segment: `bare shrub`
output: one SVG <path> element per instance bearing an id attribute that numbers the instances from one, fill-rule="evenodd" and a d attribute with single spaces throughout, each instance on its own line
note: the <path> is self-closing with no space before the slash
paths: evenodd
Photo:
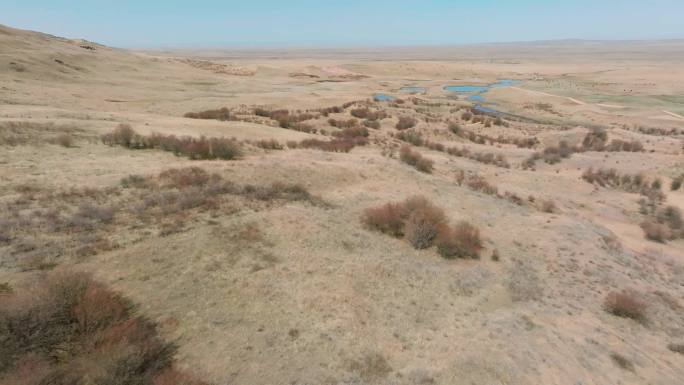
<path id="1" fill-rule="evenodd" d="M 396 237 L 400 237 L 404 235 L 404 208 L 403 204 L 397 203 L 388 203 L 379 207 L 371 208 L 366 209 L 363 214 L 362 221 L 368 228 Z"/>
<path id="2" fill-rule="evenodd" d="M 164 135 L 156 133 L 146 136 L 142 136 L 138 134 L 128 125 L 120 125 L 111 133 L 106 134 L 101 137 L 103 143 L 111 146 L 118 145 L 131 149 L 159 149 L 164 151 L 168 151 L 180 156 L 185 156 L 194 160 L 210 160 L 217 159 L 230 160 L 237 159 L 241 154 L 240 144 L 235 139 L 221 138 L 209 138 L 202 136 L 200 138 L 186 137 L 177 137 L 174 135 Z"/>
<path id="3" fill-rule="evenodd" d="M 260 148 L 268 150 L 283 150 L 284 146 L 274 139 L 264 139 L 255 142 L 254 145 Z"/>
<path id="4" fill-rule="evenodd" d="M 400 150 L 400 158 L 403 162 L 412 166 L 418 170 L 425 173 L 431 173 L 433 169 L 434 162 L 432 160 L 425 158 L 419 153 L 414 151 L 408 146 L 403 146 Z"/>
<path id="5" fill-rule="evenodd" d="M 4 372 L 3 380 L 17 378 L 21 384 L 74 384 L 79 383 L 122 384 L 126 383 L 145 384 L 152 378 L 156 378 L 173 369 L 174 347 L 158 338 L 154 324 L 140 317 L 135 316 L 129 301 L 92 280 L 88 275 L 68 272 L 54 272 L 35 283 L 33 290 L 0 297 L 0 336 L 3 342 L 0 346 L 0 372 Z"/>
<path id="6" fill-rule="evenodd" d="M 167 186 L 179 188 L 194 186 L 203 186 L 208 183 L 212 176 L 203 169 L 199 167 L 188 167 L 184 168 L 164 170 L 159 176 L 160 180 Z"/>
<path id="7" fill-rule="evenodd" d="M 70 134 L 63 133 L 54 138 L 54 143 L 66 148 L 69 148 L 73 146 L 73 138 Z"/>
<path id="8" fill-rule="evenodd" d="M 590 132 L 586 134 L 582 144 L 583 148 L 588 151 L 603 151 L 605 147 L 606 143 L 608 139 L 608 133 L 603 129 L 595 129 Z"/>
<path id="9" fill-rule="evenodd" d="M 613 362 L 621 368 L 625 370 L 632 371 L 632 373 L 635 369 L 633 363 L 628 359 L 622 355 L 618 353 L 612 352 L 610 356 Z"/>
<path id="10" fill-rule="evenodd" d="M 364 120 L 363 123 L 364 126 L 369 128 L 377 130 L 381 128 L 381 124 L 379 121 L 375 120 Z"/>
<path id="11" fill-rule="evenodd" d="M 404 202 L 404 207 L 406 220 L 405 225 L 405 234 L 406 238 L 412 245 L 415 249 L 425 249 L 431 246 L 441 227 L 446 226 L 446 217 L 442 209 L 435 206 L 425 198 L 420 196 L 410 198 Z"/>
<path id="12" fill-rule="evenodd" d="M 619 317 L 628 318 L 638 321 L 644 321 L 646 317 L 646 313 L 647 305 L 635 292 L 624 290 L 621 292 L 612 292 L 608 294 L 604 302 L 604 309 L 611 314 Z"/>
<path id="13" fill-rule="evenodd" d="M 362 217 L 362 222 L 369 228 L 396 237 L 404 237 L 415 249 L 426 249 L 436 244 L 440 254 L 446 258 L 467 257 L 477 258 L 482 247 L 479 230 L 475 226 L 462 221 L 452 228 L 448 225 L 446 216 L 443 210 L 433 204 L 423 196 L 414 196 L 400 203 L 389 203 L 378 207 L 366 209 Z"/>
<path id="14" fill-rule="evenodd" d="M 189 112 L 184 115 L 184 118 L 213 120 L 226 121 L 230 120 L 231 118 L 230 110 L 226 107 L 222 107 L 224 108 L 207 110 L 195 113 L 196 112 Z"/>
<path id="15" fill-rule="evenodd" d="M 548 213 L 554 213 L 558 210 L 556 205 L 554 201 L 550 200 L 541 200 L 539 209 L 543 212 Z"/>
<path id="16" fill-rule="evenodd" d="M 647 213 L 651 213 L 653 215 L 640 224 L 646 238 L 653 241 L 664 243 L 669 240 L 680 238 L 684 238 L 684 220 L 682 216 L 681 210 L 674 206 L 667 206 L 658 210 L 646 209 Z"/>
<path id="17" fill-rule="evenodd" d="M 682 354 L 684 355 L 684 344 L 677 344 L 673 343 L 668 345 L 668 349 L 673 352 L 677 353 Z"/>
<path id="18" fill-rule="evenodd" d="M 437 249 L 441 256 L 448 259 L 459 258 L 479 258 L 479 254 L 483 247 L 479 229 L 467 222 L 463 221 L 452 227 L 444 226 L 441 228 L 436 240 Z"/>
<path id="19" fill-rule="evenodd" d="M 400 140 L 414 145 L 415 146 L 423 146 L 425 143 L 425 141 L 420 133 L 415 131 L 411 130 L 409 131 L 405 131 L 397 133 L 395 137 Z"/>
<path id="20" fill-rule="evenodd" d="M 417 120 L 415 118 L 407 116 L 401 116 L 395 127 L 398 130 L 404 130 L 412 128 L 417 124 Z"/>

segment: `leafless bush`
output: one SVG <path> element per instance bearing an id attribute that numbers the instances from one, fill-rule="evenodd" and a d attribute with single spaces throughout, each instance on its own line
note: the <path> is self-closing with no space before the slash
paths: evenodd
<path id="1" fill-rule="evenodd" d="M 202 136 L 199 138 L 187 137 L 177 137 L 174 135 L 164 135 L 155 133 L 147 136 L 142 136 L 138 134 L 128 125 L 120 125 L 111 133 L 106 134 L 101 137 L 104 144 L 111 145 L 118 145 L 132 149 L 158 149 L 172 152 L 177 155 L 186 156 L 194 160 L 210 160 L 217 159 L 230 160 L 237 159 L 241 154 L 241 148 L 239 143 L 235 139 L 221 138 L 209 138 Z"/>
<path id="2" fill-rule="evenodd" d="M 478 228 L 467 222 L 459 222 L 455 227 L 442 226 L 436 240 L 437 249 L 441 256 L 448 259 L 459 258 L 479 258 L 479 254 L 483 247 Z"/>
<path id="3" fill-rule="evenodd" d="M 397 237 L 404 237 L 415 249 L 426 249 L 436 244 L 440 254 L 446 258 L 478 257 L 482 246 L 479 231 L 476 227 L 463 221 L 452 228 L 447 224 L 447 219 L 443 210 L 433 204 L 422 196 L 414 196 L 401 203 L 390 203 L 377 207 L 365 210 L 362 220 L 365 225 L 371 229 Z"/>
<path id="4" fill-rule="evenodd" d="M 425 141 L 420 133 L 412 130 L 408 130 L 406 131 L 400 132 L 395 135 L 396 138 L 400 140 L 414 145 L 415 146 L 423 146 L 425 143 Z"/>
<path id="5" fill-rule="evenodd" d="M 645 320 L 647 305 L 635 292 L 625 290 L 621 292 L 612 292 L 608 294 L 604 302 L 604 309 L 608 312 L 616 316 L 620 317 L 633 319 L 640 322 Z"/>
<path id="6" fill-rule="evenodd" d="M 69 148 L 73 146 L 73 139 L 71 135 L 64 133 L 63 133 L 54 138 L 54 143 L 66 148 Z"/>
<path id="7" fill-rule="evenodd" d="M 260 148 L 268 150 L 283 150 L 284 146 L 274 139 L 264 139 L 255 142 L 254 145 Z"/>
<path id="8" fill-rule="evenodd" d="M 381 128 L 381 124 L 379 121 L 375 120 L 364 120 L 363 123 L 364 126 L 376 130 Z"/>
<path id="9" fill-rule="evenodd" d="M 425 158 L 419 153 L 414 151 L 408 146 L 403 146 L 400 150 L 400 158 L 403 162 L 412 166 L 418 170 L 425 173 L 431 173 L 433 169 L 434 162 L 432 160 Z"/>
<path id="10" fill-rule="evenodd" d="M 407 116 L 401 116 L 395 127 L 396 127 L 397 130 L 404 130 L 412 128 L 417 124 L 417 120 L 415 118 Z"/>
<path id="11" fill-rule="evenodd" d="M 145 384 L 173 369 L 174 346 L 159 338 L 154 324 L 134 314 L 133 307 L 129 301 L 81 273 L 60 272 L 50 274 L 34 284 L 34 290 L 16 293 L 9 296 L 0 296 L 0 336 L 3 342 L 0 347 L 0 372 L 5 380 L 17 379 L 21 384 L 75 384 L 80 383 L 119 384 Z"/>
<path id="12" fill-rule="evenodd" d="M 231 120 L 231 114 L 229 109 L 225 107 L 224 108 L 208 110 L 195 113 L 196 112 L 189 112 L 184 115 L 185 118 L 198 119 L 214 120 L 225 121 Z"/>

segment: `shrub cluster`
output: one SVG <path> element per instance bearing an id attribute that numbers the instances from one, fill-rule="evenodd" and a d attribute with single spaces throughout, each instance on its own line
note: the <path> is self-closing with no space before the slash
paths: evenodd
<path id="1" fill-rule="evenodd" d="M 661 188 L 663 183 L 658 179 L 650 179 L 643 174 L 621 174 L 615 169 L 601 169 L 594 171 L 592 167 L 583 172 L 582 178 L 587 182 L 593 184 L 597 184 L 602 187 L 609 187 L 631 193 L 639 193 L 643 195 L 648 195 L 654 192 L 658 193 L 662 196 Z"/>
<path id="2" fill-rule="evenodd" d="M 180 372 L 174 368 L 175 346 L 164 341 L 158 336 L 155 324 L 136 314 L 132 305 L 127 299 L 96 282 L 88 275 L 80 273 L 61 272 L 51 274 L 35 283 L 33 290 L 0 297 L 0 377 L 6 384 L 126 384 L 155 385 L 166 379 L 184 379 L 183 385 L 202 384 L 187 375 Z"/>
<path id="3" fill-rule="evenodd" d="M 684 182 L 684 174 L 682 174 L 672 179 L 672 183 L 671 181 L 671 191 L 678 191 L 681 187 Z"/>
<path id="4" fill-rule="evenodd" d="M 418 170 L 425 173 L 431 173 L 433 169 L 434 162 L 431 160 L 422 156 L 419 152 L 413 151 L 410 147 L 405 145 L 401 147 L 400 152 L 400 158 L 403 162 L 412 166 Z"/>
<path id="5" fill-rule="evenodd" d="M 619 139 L 615 139 L 608 143 L 608 133 L 603 129 L 595 129 L 585 135 L 582 145 L 582 149 L 585 151 L 596 151 L 603 152 L 601 151 L 616 152 L 620 151 L 633 152 L 640 152 L 644 150 L 643 144 L 639 140 L 625 141 Z"/>
<path id="6" fill-rule="evenodd" d="M 231 113 L 229 109 L 225 107 L 219 109 L 215 109 L 198 112 L 189 112 L 184 115 L 185 118 L 197 119 L 216 120 L 223 121 L 227 121 L 231 120 Z"/>
<path id="7" fill-rule="evenodd" d="M 349 128 L 358 126 L 358 120 L 356 119 L 341 120 L 333 119 L 332 118 L 328 120 L 328 124 L 333 127 L 342 128 Z"/>
<path id="8" fill-rule="evenodd" d="M 669 240 L 684 238 L 684 220 L 680 209 L 674 206 L 666 206 L 656 211 L 654 215 L 648 218 L 643 222 L 641 223 L 641 227 L 644 232 L 646 238 L 650 240 L 663 243 Z"/>
<path id="9" fill-rule="evenodd" d="M 302 123 L 308 120 L 315 119 L 316 115 L 308 112 L 300 113 L 292 113 L 288 110 L 284 109 L 274 110 L 268 110 L 261 108 L 255 108 L 253 112 L 254 115 L 268 118 L 274 120 L 278 123 L 279 127 L 307 133 L 316 133 L 317 131 L 315 128 L 308 124 Z"/>
<path id="10" fill-rule="evenodd" d="M 426 249 L 436 245 L 440 255 L 447 259 L 458 258 L 479 258 L 479 254 L 483 247 L 482 242 L 478 228 L 466 222 L 459 222 L 456 226 L 450 227 L 443 210 L 433 204 L 424 197 L 420 196 L 415 196 L 399 203 L 388 203 L 378 207 L 366 209 L 362 218 L 363 223 L 369 228 L 399 238 L 404 238 L 416 249 Z"/>
<path id="11" fill-rule="evenodd" d="M 371 121 L 375 121 L 384 119 L 388 117 L 387 113 L 383 110 L 373 111 L 366 107 L 361 108 L 353 109 L 350 112 L 352 116 L 361 119 L 365 119 Z"/>
<path id="12" fill-rule="evenodd" d="M 190 137 L 188 136 L 178 137 L 174 135 L 166 135 L 155 133 L 145 136 L 140 135 L 135 132 L 130 125 L 122 124 L 110 133 L 102 135 L 101 139 L 103 143 L 112 146 L 117 145 L 131 149 L 157 149 L 172 152 L 176 155 L 181 156 L 185 156 L 194 160 L 212 160 L 216 159 L 231 160 L 239 158 L 241 154 L 241 147 L 237 140 L 226 138 L 208 138 L 203 136 L 199 138 Z"/>
<path id="13" fill-rule="evenodd" d="M 472 131 L 466 130 L 454 123 L 449 124 L 449 130 L 460 137 L 477 144 L 488 144 L 492 145 L 496 143 L 505 144 L 512 144 L 519 148 L 533 148 L 540 142 L 536 137 L 526 138 L 518 138 L 504 137 L 502 134 L 497 137 L 476 133 Z"/>
<path id="14" fill-rule="evenodd" d="M 274 139 L 264 139 L 253 142 L 254 146 L 267 150 L 283 150 L 284 146 L 276 140 Z"/>
<path id="15" fill-rule="evenodd" d="M 493 165 L 504 168 L 509 168 L 510 165 L 503 155 L 491 153 L 481 153 L 471 152 L 467 147 L 447 147 L 440 143 L 435 143 L 423 138 L 421 134 L 413 130 L 396 133 L 395 137 L 400 140 L 414 145 L 420 147 L 424 147 L 432 150 L 446 153 L 452 156 L 467 158 L 481 163 Z"/>
<path id="16" fill-rule="evenodd" d="M 412 128 L 417 124 L 417 120 L 415 118 L 407 116 L 404 116 L 400 117 L 395 127 L 398 130 L 404 130 Z"/>

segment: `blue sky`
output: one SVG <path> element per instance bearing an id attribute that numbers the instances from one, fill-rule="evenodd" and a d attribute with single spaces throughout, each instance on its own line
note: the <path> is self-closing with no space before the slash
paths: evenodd
<path id="1" fill-rule="evenodd" d="M 120 47 L 264 46 L 388 46 L 434 44 L 452 44 L 563 39 L 661 39 L 684 38 L 684 0 L 555 0 L 524 0 L 508 1 L 486 0 L 364 0 L 253 0 L 235 1 L 203 0 L 188 1 L 172 0 L 41 0 L 0 0 L 0 24 L 74 38 L 82 38 Z"/>

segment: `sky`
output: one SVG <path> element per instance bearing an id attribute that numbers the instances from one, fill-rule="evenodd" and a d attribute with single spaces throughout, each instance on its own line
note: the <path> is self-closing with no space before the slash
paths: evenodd
<path id="1" fill-rule="evenodd" d="M 450 0 L 250 0 L 237 1 L 203 0 L 186 1 L 168 0 L 0 0 L 0 24 L 72 38 L 82 38 L 104 44 L 127 48 L 258 47 L 326 47 L 439 45 L 568 39 L 609 40 L 659 39 L 684 38 L 684 0 L 474 0 L 470 1 Z"/>

